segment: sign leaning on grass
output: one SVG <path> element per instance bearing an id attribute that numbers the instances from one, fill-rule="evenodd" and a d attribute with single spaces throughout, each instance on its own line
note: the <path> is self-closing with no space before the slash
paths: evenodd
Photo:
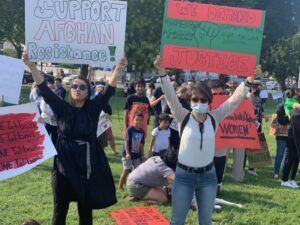
<path id="1" fill-rule="evenodd" d="M 163 60 L 163 65 L 168 68 L 189 69 L 197 71 L 214 72 L 228 74 L 234 74 L 242 76 L 252 76 L 256 67 L 259 63 L 265 19 L 265 11 L 222 6 L 168 0 L 166 1 L 161 45 L 161 53 Z"/>
<path id="2" fill-rule="evenodd" d="M 0 180 L 7 179 L 16 176 L 29 170 L 48 159 L 56 154 L 56 151 L 43 124 L 38 123 L 39 113 L 35 103 L 31 103 L 27 104 L 0 108 Z"/>
<path id="3" fill-rule="evenodd" d="M 29 58 L 33 61 L 41 61 L 58 63 L 85 64 L 112 66 L 116 64 L 124 55 L 125 32 L 126 26 L 127 2 L 121 1 L 104 1 L 100 0 L 88 1 L 52 1 L 54 0 L 45 1 L 35 0 L 25 1 L 25 29 L 26 45 Z"/>
<path id="4" fill-rule="evenodd" d="M 0 100 L 3 95 L 4 101 L 4 102 L 14 104 L 19 104 L 19 100 L 21 91 L 22 82 L 24 70 L 24 64 L 22 60 L 0 55 L 0 69 L 1 67 L 0 74 Z"/>

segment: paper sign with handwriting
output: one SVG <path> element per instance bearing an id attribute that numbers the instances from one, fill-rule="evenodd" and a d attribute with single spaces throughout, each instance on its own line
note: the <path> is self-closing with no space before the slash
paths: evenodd
<path id="1" fill-rule="evenodd" d="M 97 130 L 97 137 L 98 137 L 109 128 L 113 125 L 112 124 L 111 121 L 107 118 L 105 113 L 103 112 L 105 111 L 102 111 L 99 117 L 98 125 Z"/>
<path id="2" fill-rule="evenodd" d="M 127 5 L 127 1 L 104 1 L 106 0 L 79 1 L 29 0 L 31 1 L 25 1 L 25 33 L 27 50 L 29 57 L 32 61 L 42 61 L 58 63 L 83 64 L 87 64 L 109 66 L 115 65 L 124 55 L 125 33 L 126 25 Z"/>
<path id="3" fill-rule="evenodd" d="M 56 151 L 43 124 L 37 122 L 40 116 L 35 103 L 31 103 L 27 104 L 0 108 L 0 180 L 2 180 L 10 178 L 25 172 L 29 170 L 48 159 L 56 154 Z"/>
<path id="4" fill-rule="evenodd" d="M 136 207 L 124 209 L 113 211 L 110 213 L 111 215 L 115 220 L 118 225 L 136 225 L 141 224 L 146 225 L 168 225 L 169 223 L 160 213 L 156 208 L 148 206 L 144 207 Z"/>
<path id="5" fill-rule="evenodd" d="M 259 138 L 257 130 L 256 118 L 254 114 L 254 110 L 252 102 L 249 100 L 244 100 L 233 113 L 229 116 L 224 119 L 219 125 L 216 136 L 216 148 L 238 148 L 259 149 L 260 145 Z M 215 109 L 228 99 L 228 96 L 214 96 L 213 102 L 210 106 L 211 110 Z"/>
<path id="6" fill-rule="evenodd" d="M 0 101 L 2 96 L 4 97 L 4 102 L 15 104 L 19 104 L 19 100 L 21 91 L 22 82 L 24 70 L 24 64 L 22 60 L 5 56 L 1 55 L 0 56 L 0 69 L 1 67 L 0 74 Z"/>
<path id="7" fill-rule="evenodd" d="M 253 76 L 255 68 L 255 66 L 259 64 L 265 20 L 265 11 L 214 5 L 185 2 L 170 0 L 166 1 L 161 46 L 161 53 L 163 60 L 163 65 L 168 68 L 189 69 L 199 71 L 212 72 L 228 74 L 234 74 L 242 76 Z"/>

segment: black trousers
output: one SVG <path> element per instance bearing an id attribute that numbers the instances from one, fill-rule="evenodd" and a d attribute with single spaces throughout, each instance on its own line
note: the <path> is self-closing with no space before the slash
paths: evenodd
<path id="1" fill-rule="evenodd" d="M 299 157 L 298 152 L 296 147 L 295 138 L 294 133 L 292 128 L 290 128 L 288 132 L 288 147 L 286 151 L 285 159 L 283 168 L 283 172 L 282 179 L 284 182 L 289 180 L 295 180 L 295 179 L 299 164 Z"/>
<path id="2" fill-rule="evenodd" d="M 217 184 L 221 184 L 222 183 L 225 169 L 226 162 L 226 158 L 228 157 L 224 156 L 221 156 L 223 157 L 214 157 L 214 163 L 216 172 L 217 180 Z"/>
<path id="3" fill-rule="evenodd" d="M 74 188 L 73 188 L 71 183 L 61 174 L 55 169 L 52 173 L 52 187 L 54 199 L 54 209 L 52 221 L 52 225 L 66 225 L 66 219 L 69 207 L 70 202 L 73 201 L 77 201 L 79 216 L 79 225 L 92 225 L 93 223 L 92 209 L 83 204 L 82 204 L 76 200 L 76 194 Z"/>

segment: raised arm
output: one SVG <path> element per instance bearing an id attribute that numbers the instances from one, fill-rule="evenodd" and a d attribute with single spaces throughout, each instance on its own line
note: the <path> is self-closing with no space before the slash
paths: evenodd
<path id="1" fill-rule="evenodd" d="M 37 85 L 38 85 L 44 82 L 44 78 L 42 74 L 38 71 L 35 63 L 30 61 L 26 52 L 24 51 L 22 54 L 22 59 L 25 65 L 27 65 L 31 71 L 33 78 Z"/>
<path id="2" fill-rule="evenodd" d="M 181 123 L 189 112 L 187 109 L 183 108 L 177 97 L 174 89 L 169 78 L 166 74 L 166 69 L 162 66 L 162 62 L 160 56 L 157 56 L 156 61 L 155 59 L 154 65 L 158 70 L 160 76 L 161 82 L 161 87 L 168 105 L 170 108 L 172 113 L 178 122 Z"/>

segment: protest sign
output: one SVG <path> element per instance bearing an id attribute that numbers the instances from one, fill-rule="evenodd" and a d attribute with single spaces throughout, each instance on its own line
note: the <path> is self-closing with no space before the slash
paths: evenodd
<path id="1" fill-rule="evenodd" d="M 259 133 L 259 137 L 260 143 L 261 146 L 257 149 L 247 149 L 246 152 L 248 160 L 249 165 L 249 168 L 260 168 L 272 165 L 272 161 L 268 147 L 265 137 L 264 133 Z"/>
<path id="2" fill-rule="evenodd" d="M 4 102 L 15 104 L 19 104 L 19 100 L 20 96 L 22 82 L 24 70 L 24 65 L 22 61 L 22 60 L 0 55 L 0 69 L 1 67 L 0 74 L 0 99 L 3 95 L 4 97 Z"/>
<path id="3" fill-rule="evenodd" d="M 155 225 L 168 225 L 169 223 L 160 213 L 157 209 L 153 207 L 148 206 L 146 207 L 136 207 L 119 210 L 113 211 L 110 214 L 115 220 L 118 225 L 136 225 L 140 224 Z"/>
<path id="4" fill-rule="evenodd" d="M 243 100 L 236 110 L 229 116 L 224 119 L 219 125 L 216 136 L 216 148 L 240 148 L 259 149 L 260 145 L 257 130 L 256 118 L 254 114 L 254 110 L 252 102 L 249 100 Z M 228 96 L 214 96 L 213 102 L 210 106 L 212 110 L 219 106 L 228 99 Z"/>
<path id="5" fill-rule="evenodd" d="M 274 91 L 273 90 L 272 95 L 273 100 L 275 100 L 283 98 L 283 92 L 281 91 Z"/>
<path id="6" fill-rule="evenodd" d="M 106 1 L 102 0 L 86 1 L 55 1 L 51 0 L 45 1 L 35 0 L 25 1 L 25 34 L 27 50 L 29 58 L 33 61 L 43 61 L 59 63 L 84 64 L 111 66 L 115 65 L 124 55 L 125 31 L 126 27 L 127 1 Z"/>
<path id="7" fill-rule="evenodd" d="M 169 127 L 174 130 L 179 131 L 178 125 L 178 121 L 174 118 L 170 124 Z"/>
<path id="8" fill-rule="evenodd" d="M 7 179 L 25 172 L 31 169 L 56 154 L 56 151 L 51 141 L 43 124 L 37 122 L 40 116 L 35 103 L 31 103 L 27 104 L 0 108 L 0 180 Z"/>
<path id="9" fill-rule="evenodd" d="M 99 118 L 97 132 L 97 137 L 98 137 L 109 128 L 113 125 L 112 124 L 111 121 L 107 118 L 105 113 L 102 111 Z"/>
<path id="10" fill-rule="evenodd" d="M 260 98 L 264 99 L 268 99 L 268 90 L 261 90 L 260 93 Z"/>
<path id="11" fill-rule="evenodd" d="M 255 70 L 255 66 L 259 64 L 265 20 L 265 11 L 214 5 L 168 0 L 170 1 L 166 1 L 161 44 L 161 52 L 163 64 L 167 68 L 188 69 L 200 71 L 212 72 L 245 76 L 252 76 Z"/>

